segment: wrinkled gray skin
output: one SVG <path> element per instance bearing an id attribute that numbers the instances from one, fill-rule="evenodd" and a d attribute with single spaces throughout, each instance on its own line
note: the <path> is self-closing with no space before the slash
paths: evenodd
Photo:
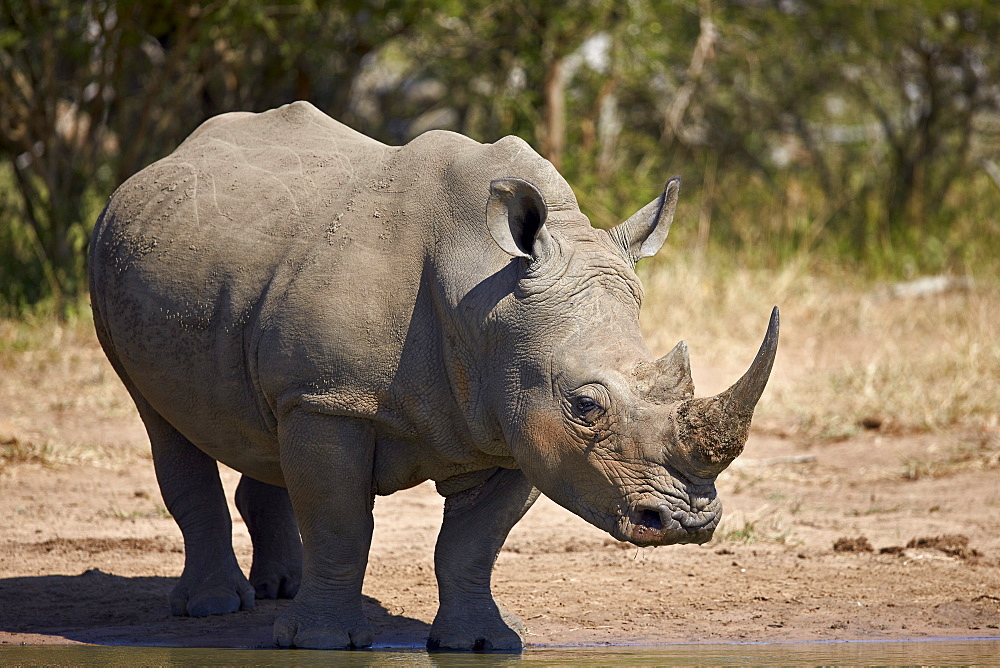
<path id="1" fill-rule="evenodd" d="M 161 492 L 185 539 L 186 567 L 170 599 L 174 614 L 198 616 L 248 609 L 257 597 L 295 597 L 273 631 L 278 646 L 363 648 L 374 640 L 361 608 L 361 589 L 372 532 L 374 498 L 433 479 L 447 503 L 434 558 L 441 602 L 428 641 L 430 648 L 509 649 L 523 646 L 523 626 L 492 600 L 491 567 L 511 528 L 541 492 L 618 539 L 646 545 L 708 541 L 720 518 L 713 479 L 739 454 L 773 359 L 777 333 L 776 311 L 755 365 L 732 389 L 716 397 L 695 400 L 684 343 L 655 361 L 641 339 L 637 318 L 642 292 L 633 264 L 660 249 L 673 216 L 679 183 L 671 180 L 662 196 L 610 232 L 591 228 L 564 179 L 520 139 L 509 137 L 487 146 L 450 132 L 428 132 L 402 147 L 385 147 L 300 102 L 261 114 L 233 113 L 210 119 L 169 156 L 138 173 L 116 192 L 95 227 L 89 263 L 97 335 L 146 424 Z M 236 501 L 253 537 L 254 557 L 249 582 L 239 570 L 231 545 L 231 526 L 215 461 L 244 473 Z"/>

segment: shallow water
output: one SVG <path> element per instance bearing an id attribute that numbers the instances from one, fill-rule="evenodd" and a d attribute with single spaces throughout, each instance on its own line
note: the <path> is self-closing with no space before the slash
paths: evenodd
<path id="1" fill-rule="evenodd" d="M 215 665 L 268 666 L 274 665 L 377 666 L 609 666 L 724 666 L 789 664 L 808 665 L 996 665 L 1000 660 L 1000 638 L 987 639 L 802 643 L 671 645 L 620 647 L 555 647 L 531 648 L 520 654 L 427 653 L 418 649 L 384 649 L 342 651 L 218 649 L 73 645 L 0 645 L 0 666 L 31 665 L 61 666 L 100 665 L 149 665 L 166 666 Z"/>

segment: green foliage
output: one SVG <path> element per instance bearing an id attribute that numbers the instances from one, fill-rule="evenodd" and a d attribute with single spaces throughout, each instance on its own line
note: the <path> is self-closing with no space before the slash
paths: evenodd
<path id="1" fill-rule="evenodd" d="M 653 198 L 671 174 L 684 176 L 682 207 L 673 236 L 685 251 L 768 268 L 807 257 L 884 277 L 946 271 L 997 274 L 997 226 L 991 222 L 999 205 L 1000 171 L 1000 69 L 995 36 L 1000 33 L 1000 8 L 990 0 L 847 1 L 575 0 L 566 3 L 390 0 L 223 0 L 165 3 L 130 0 L 0 0 L 0 310 L 73 312 L 84 293 L 87 236 L 100 209 L 117 184 L 172 149 L 204 119 L 228 110 L 259 111 L 301 98 L 383 142 L 400 143 L 429 128 L 443 127 L 489 142 L 507 134 L 519 134 L 555 163 L 576 189 L 583 209 L 597 226 L 607 227 Z"/>

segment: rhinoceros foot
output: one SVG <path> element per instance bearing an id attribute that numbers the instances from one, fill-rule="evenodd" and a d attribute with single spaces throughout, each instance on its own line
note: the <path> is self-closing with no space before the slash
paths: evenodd
<path id="1" fill-rule="evenodd" d="M 331 612 L 328 603 L 319 609 L 300 597 L 293 604 L 290 610 L 276 620 L 274 626 L 274 643 L 281 647 L 311 649 L 341 649 L 370 647 L 374 640 L 374 632 L 362 613 L 360 604 L 341 607 L 335 612 Z"/>
<path id="2" fill-rule="evenodd" d="M 299 588 L 301 580 L 301 573 L 299 568 L 292 572 L 292 569 L 285 568 L 275 568 L 275 564 L 269 564 L 259 567 L 255 560 L 250 576 L 250 582 L 258 599 L 293 599 Z"/>
<path id="3" fill-rule="evenodd" d="M 242 609 L 253 609 L 255 602 L 254 589 L 238 567 L 224 572 L 216 572 L 203 577 L 191 577 L 186 573 L 171 593 L 170 604 L 172 614 L 178 616 L 202 617 L 236 612 Z"/>
<path id="4" fill-rule="evenodd" d="M 525 627 L 519 618 L 491 600 L 480 606 L 470 606 L 460 610 L 439 610 L 433 623 L 427 645 L 429 650 L 500 651 L 507 650 L 517 651 L 524 648 Z"/>
<path id="5" fill-rule="evenodd" d="M 254 554 L 249 579 L 258 599 L 291 599 L 295 597 L 300 587 L 302 575 L 303 548 L 293 516 L 289 522 L 271 527 L 265 538 L 252 534 L 254 546 Z"/>
<path id="6" fill-rule="evenodd" d="M 295 516 L 286 489 L 257 481 L 244 475 L 236 491 L 236 505 L 248 528 L 253 545 L 253 560 L 249 578 L 259 599 L 293 598 L 299 589 L 302 576 L 303 549 Z"/>

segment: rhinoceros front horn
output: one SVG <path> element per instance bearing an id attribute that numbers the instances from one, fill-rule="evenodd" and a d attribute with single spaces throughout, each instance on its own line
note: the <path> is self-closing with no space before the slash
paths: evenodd
<path id="1" fill-rule="evenodd" d="M 760 348 L 753 362 L 748 370 L 728 391 L 729 395 L 729 410 L 739 414 L 747 414 L 749 419 L 766 386 L 776 355 L 779 331 L 779 312 L 776 305 L 772 310 L 767 331 Z"/>
<path id="2" fill-rule="evenodd" d="M 722 471 L 740 454 L 747 439 L 754 410 L 766 386 L 776 355 L 779 330 L 779 310 L 774 306 L 764 339 L 754 360 L 747 372 L 729 389 L 713 397 L 692 399 L 683 403 L 678 411 L 681 440 L 687 445 L 693 457 L 694 474 L 707 478 L 713 477 Z"/>

